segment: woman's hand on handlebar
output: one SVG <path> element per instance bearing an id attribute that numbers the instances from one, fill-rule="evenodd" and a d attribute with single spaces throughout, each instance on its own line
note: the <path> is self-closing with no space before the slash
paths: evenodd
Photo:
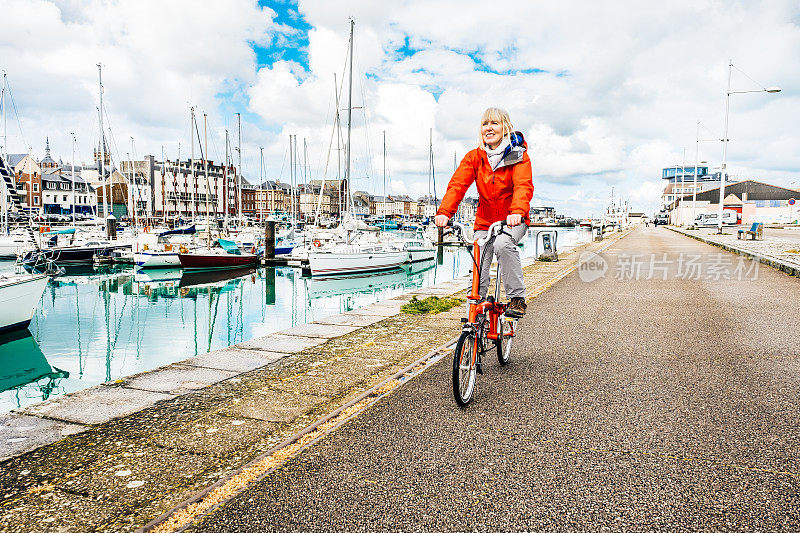
<path id="1" fill-rule="evenodd" d="M 438 227 L 444 227 L 448 224 L 449 220 L 449 218 L 445 215 L 436 215 L 435 218 L 435 225 Z"/>
<path id="2" fill-rule="evenodd" d="M 509 226 L 513 227 L 521 224 L 522 222 L 522 216 L 518 214 L 511 214 L 507 216 L 506 223 Z"/>

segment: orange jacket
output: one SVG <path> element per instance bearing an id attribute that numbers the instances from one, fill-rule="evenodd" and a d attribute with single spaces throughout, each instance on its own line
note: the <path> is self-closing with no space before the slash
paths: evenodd
<path id="1" fill-rule="evenodd" d="M 529 212 L 533 190 L 531 162 L 526 150 L 523 154 L 522 160 L 510 166 L 502 166 L 493 172 L 484 149 L 476 148 L 466 154 L 450 181 L 437 213 L 452 218 L 470 185 L 475 181 L 479 195 L 479 201 L 474 226 L 474 230 L 486 230 L 494 222 L 505 219 L 509 214 L 520 214 L 526 224 L 530 225 Z"/>

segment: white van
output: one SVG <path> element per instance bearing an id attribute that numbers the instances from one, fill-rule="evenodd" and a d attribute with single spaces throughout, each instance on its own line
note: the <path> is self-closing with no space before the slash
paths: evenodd
<path id="1" fill-rule="evenodd" d="M 695 220 L 695 226 L 719 226 L 718 212 L 711 212 L 709 213 L 702 213 L 698 215 Z M 722 220 L 723 225 L 736 225 L 738 221 L 738 213 L 733 210 L 724 210 Z"/>

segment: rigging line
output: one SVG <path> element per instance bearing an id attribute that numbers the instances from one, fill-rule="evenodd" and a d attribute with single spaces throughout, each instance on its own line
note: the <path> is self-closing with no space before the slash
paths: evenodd
<path id="1" fill-rule="evenodd" d="M 6 78 L 6 88 L 8 89 L 8 93 L 11 99 L 12 105 L 15 115 L 17 119 L 18 125 L 23 142 L 25 147 L 28 148 L 29 146 L 25 137 L 24 132 L 22 127 L 21 118 L 18 112 L 17 108 L 11 87 Z"/>
<path id="2" fill-rule="evenodd" d="M 196 118 L 194 122 L 200 153 L 200 157 L 201 161 L 205 159 L 203 152 L 203 147 L 200 136 L 198 124 Z"/>
<path id="3" fill-rule="evenodd" d="M 121 160 L 120 153 L 114 135 L 108 111 L 104 101 L 103 106 L 103 110 L 105 113 L 105 118 L 107 123 L 109 134 L 115 150 L 117 158 L 115 159 L 119 162 L 123 161 Z M 111 169 L 109 169 L 109 174 L 113 168 L 113 161 L 112 154 L 109 153 L 109 157 L 111 160 Z M 101 134 L 101 144 L 104 140 L 104 136 L 102 131 Z M 110 186 L 113 188 L 113 181 Z"/>
<path id="4" fill-rule="evenodd" d="M 367 161 L 365 165 L 366 169 L 365 170 L 366 177 L 369 183 L 370 178 L 375 176 L 373 165 L 373 161 L 371 148 L 369 140 L 370 139 L 369 130 L 369 121 L 367 112 L 366 97 L 364 84 L 365 74 L 363 76 L 360 67 L 360 57 L 358 51 L 356 54 L 357 59 L 356 64 L 358 74 L 359 86 L 361 90 L 362 104 L 362 110 L 364 115 L 365 133 L 365 140 L 367 155 Z"/>
<path id="5" fill-rule="evenodd" d="M 748 75 L 734 64 L 733 63 L 733 68 L 740 72 L 743 75 L 755 84 L 760 87 L 765 88 L 765 86 L 755 80 Z"/>

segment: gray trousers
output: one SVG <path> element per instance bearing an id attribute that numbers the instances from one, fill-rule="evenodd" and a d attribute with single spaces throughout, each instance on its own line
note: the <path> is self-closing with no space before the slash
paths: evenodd
<path id="1" fill-rule="evenodd" d="M 504 232 L 497 236 L 494 242 L 482 248 L 483 266 L 480 278 L 479 296 L 486 298 L 490 279 L 490 269 L 493 255 L 496 255 L 500 269 L 502 279 L 504 283 L 506 298 L 525 297 L 525 288 L 519 251 L 516 246 L 527 232 L 528 226 L 523 223 L 514 227 L 504 227 Z M 486 237 L 488 233 L 485 229 L 473 232 L 475 239 Z M 510 238 L 507 233 L 511 234 Z"/>

